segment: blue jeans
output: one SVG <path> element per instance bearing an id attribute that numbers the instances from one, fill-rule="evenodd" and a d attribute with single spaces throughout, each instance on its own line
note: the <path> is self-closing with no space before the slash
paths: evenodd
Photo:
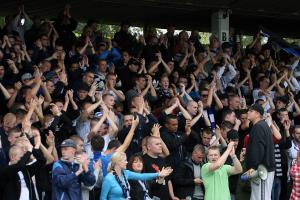
<path id="1" fill-rule="evenodd" d="M 276 175 L 274 178 L 272 192 L 272 200 L 278 200 L 280 199 L 281 187 L 281 181 L 280 177 L 276 177 Z"/>

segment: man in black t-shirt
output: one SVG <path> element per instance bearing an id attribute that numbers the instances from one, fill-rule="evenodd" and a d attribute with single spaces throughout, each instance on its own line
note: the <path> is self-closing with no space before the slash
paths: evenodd
<path id="1" fill-rule="evenodd" d="M 143 156 L 144 166 L 144 172 L 147 173 L 156 173 L 160 171 L 163 167 L 167 167 L 169 166 L 167 160 L 159 156 L 162 152 L 162 148 L 161 139 L 153 136 L 150 136 L 147 140 L 147 152 L 148 153 Z M 168 178 L 167 176 L 165 180 L 159 179 L 152 181 L 149 182 L 149 193 L 152 198 L 157 197 L 161 199 L 162 200 L 167 200 L 170 196 L 172 200 L 173 199 L 175 198 L 173 190 L 173 188 L 171 180 L 169 180 L 169 176 Z"/>

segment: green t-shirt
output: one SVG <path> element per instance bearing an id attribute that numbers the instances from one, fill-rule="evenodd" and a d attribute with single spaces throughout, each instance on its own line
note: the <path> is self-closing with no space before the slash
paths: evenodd
<path id="1" fill-rule="evenodd" d="M 229 165 L 224 165 L 218 169 L 212 172 L 209 171 L 209 165 L 212 163 L 207 163 L 202 167 L 201 171 L 202 179 L 204 183 L 205 189 L 205 200 L 231 200 L 230 192 L 229 190 L 228 177 L 232 174 L 230 174 L 229 170 L 231 166 Z"/>

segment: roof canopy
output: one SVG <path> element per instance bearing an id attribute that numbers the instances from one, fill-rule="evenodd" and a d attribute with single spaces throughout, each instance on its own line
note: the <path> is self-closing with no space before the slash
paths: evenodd
<path id="1" fill-rule="evenodd" d="M 230 26 L 235 27 L 245 33 L 255 33 L 258 29 L 258 24 L 267 27 L 285 37 L 300 37 L 300 28 L 295 28 L 300 26 L 300 1 L 294 0 L 197 0 L 117 0 L 72 0 L 68 1 L 56 0 L 0 0 L 0 15 L 6 15 L 16 13 L 17 9 L 20 4 L 24 4 L 26 12 L 31 15 L 38 15 L 50 17 L 55 17 L 59 11 L 63 10 L 65 4 L 68 3 L 72 5 L 71 12 L 76 19 L 83 20 L 94 18 L 107 23 L 119 23 L 124 19 L 129 20 L 135 25 L 142 26 L 146 24 L 151 24 L 157 27 L 165 27 L 171 24 L 175 25 L 179 29 L 191 29 L 196 28 L 201 31 L 210 31 L 211 13 L 221 8 L 229 9 L 232 14 L 230 16 Z"/>

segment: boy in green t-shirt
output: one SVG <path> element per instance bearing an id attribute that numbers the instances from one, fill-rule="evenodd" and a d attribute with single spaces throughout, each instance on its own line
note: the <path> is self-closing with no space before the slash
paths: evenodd
<path id="1" fill-rule="evenodd" d="M 205 164 L 202 168 L 201 173 L 205 188 L 205 200 L 231 200 L 228 182 L 228 176 L 242 173 L 242 167 L 240 162 L 235 154 L 234 142 L 230 142 L 226 150 L 221 157 L 220 152 L 218 146 L 212 146 L 208 148 L 208 158 L 209 162 Z M 233 162 L 234 166 L 224 165 L 226 158 L 230 155 Z"/>

